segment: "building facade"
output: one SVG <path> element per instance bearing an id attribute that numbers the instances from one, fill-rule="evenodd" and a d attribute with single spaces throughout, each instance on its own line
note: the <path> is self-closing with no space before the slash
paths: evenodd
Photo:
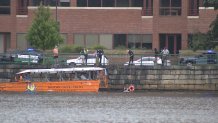
<path id="1" fill-rule="evenodd" d="M 64 43 L 69 44 L 78 45 L 86 47 L 91 47 L 97 45 L 101 45 L 109 49 L 114 49 L 123 47 L 141 49 L 152 49 L 156 48 L 160 50 L 164 47 L 167 47 L 171 53 L 175 53 L 180 50 L 187 48 L 189 36 L 194 33 L 199 32 L 206 33 L 208 30 L 211 23 L 216 17 L 218 11 L 211 7 L 203 8 L 203 0 L 0 0 L 0 53 L 4 53 L 11 49 L 25 49 L 29 47 L 28 42 L 25 37 L 34 17 L 34 13 L 37 9 L 40 3 L 48 5 L 51 10 L 53 16 L 60 25 L 60 33 L 65 39 Z"/>

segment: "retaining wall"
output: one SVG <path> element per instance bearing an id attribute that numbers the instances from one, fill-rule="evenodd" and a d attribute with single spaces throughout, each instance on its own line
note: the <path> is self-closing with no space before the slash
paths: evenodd
<path id="1" fill-rule="evenodd" d="M 218 66 L 210 66 L 212 65 L 204 66 L 172 66 L 168 67 L 158 66 L 153 67 L 137 66 L 110 65 L 106 66 L 109 76 L 109 89 L 124 89 L 122 88 L 127 87 L 131 84 L 135 85 L 135 89 L 144 90 L 209 90 L 213 91 L 218 90 Z M 49 66 L 40 66 L 32 65 L 34 66 L 16 65 L 7 65 L 1 66 L 0 64 L 0 82 L 3 81 L 13 81 L 14 75 L 16 73 L 21 69 L 42 68 L 49 68 Z"/>
<path id="2" fill-rule="evenodd" d="M 190 66 L 192 67 L 184 66 L 176 66 L 166 67 L 158 66 L 154 67 L 132 66 L 111 66 L 108 68 L 109 74 L 109 84 L 111 89 L 124 89 L 122 88 L 127 87 L 131 84 L 135 84 L 135 89 L 152 90 L 150 89 L 169 90 L 218 90 L 218 66 Z"/>

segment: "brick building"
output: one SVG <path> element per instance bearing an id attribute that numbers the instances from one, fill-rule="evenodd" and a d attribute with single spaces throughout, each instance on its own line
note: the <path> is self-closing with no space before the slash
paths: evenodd
<path id="1" fill-rule="evenodd" d="M 160 49 L 167 46 L 171 53 L 175 53 L 181 49 L 186 49 L 188 41 L 190 35 L 196 32 L 207 32 L 211 23 L 215 18 L 218 13 L 213 7 L 203 7 L 203 0 L 0 0 L 0 53 L 3 53 L 10 49 L 26 49 L 29 45 L 25 38 L 28 28 L 29 28 L 34 17 L 34 12 L 41 1 L 45 5 L 49 5 L 54 18 L 60 23 L 60 32 L 64 39 L 66 44 L 71 44 L 80 45 L 86 47 L 90 47 L 94 45 L 103 45 L 109 49 L 113 49 L 121 47 L 144 49 L 153 49 L 155 48 Z"/>

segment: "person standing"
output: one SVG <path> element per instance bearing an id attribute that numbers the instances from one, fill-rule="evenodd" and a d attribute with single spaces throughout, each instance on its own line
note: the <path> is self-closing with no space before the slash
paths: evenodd
<path id="1" fill-rule="evenodd" d="M 102 62 L 102 57 L 104 53 L 103 49 L 99 49 L 99 62 L 100 66 Z"/>
<path id="2" fill-rule="evenodd" d="M 169 50 L 165 47 L 164 48 L 161 52 L 162 56 L 162 65 L 167 65 L 167 59 L 169 58 L 167 58 L 169 54 Z"/>
<path id="3" fill-rule="evenodd" d="M 155 58 L 155 64 L 157 64 L 157 58 L 159 54 L 158 50 L 156 49 L 158 48 L 154 48 Z"/>
<path id="4" fill-rule="evenodd" d="M 56 45 L 53 50 L 53 55 L 55 63 L 56 66 L 58 63 L 58 47 Z"/>
<path id="5" fill-rule="evenodd" d="M 129 60 L 129 66 L 130 64 L 131 62 L 133 65 L 134 54 L 132 50 L 128 50 Z"/>
<path id="6" fill-rule="evenodd" d="M 87 65 L 88 53 L 88 49 L 84 48 L 83 52 L 84 54 L 85 61 L 85 65 Z"/>

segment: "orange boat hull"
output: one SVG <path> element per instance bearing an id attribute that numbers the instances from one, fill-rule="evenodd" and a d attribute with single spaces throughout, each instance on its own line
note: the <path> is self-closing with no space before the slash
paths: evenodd
<path id="1" fill-rule="evenodd" d="M 100 80 L 79 80 L 77 81 L 66 81 L 48 82 L 12 82 L 0 83 L 0 91 L 9 91 L 22 92 L 29 91 L 28 89 L 28 85 L 30 84 L 34 86 L 34 92 L 98 92 L 100 84 Z"/>

